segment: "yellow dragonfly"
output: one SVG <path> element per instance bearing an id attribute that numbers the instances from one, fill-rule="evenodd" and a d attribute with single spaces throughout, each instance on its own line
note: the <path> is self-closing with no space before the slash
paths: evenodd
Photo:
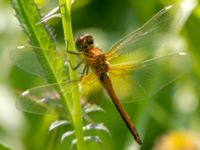
<path id="1" fill-rule="evenodd" d="M 156 56 L 158 50 L 167 39 L 170 31 L 177 21 L 174 13 L 176 12 L 176 7 L 168 6 L 161 10 L 140 28 L 124 37 L 118 41 L 106 52 L 95 46 L 94 40 L 92 36 L 88 34 L 83 35 L 78 37 L 75 43 L 77 51 L 72 51 L 68 50 L 68 55 L 78 55 L 80 59 L 78 65 L 73 67 L 74 70 L 78 69 L 81 65 L 84 65 L 81 77 L 75 81 L 64 81 L 61 83 L 51 84 L 30 89 L 22 93 L 17 101 L 17 105 L 21 110 L 33 113 L 41 114 L 53 111 L 61 115 L 66 113 L 60 99 L 59 91 L 56 91 L 58 85 L 65 85 L 65 92 L 73 92 L 75 85 L 79 84 L 82 97 L 86 97 L 93 92 L 95 86 L 102 87 L 107 92 L 129 130 L 138 144 L 142 144 L 142 141 L 137 131 L 128 114 L 125 110 L 120 101 L 129 102 L 133 100 L 138 100 L 148 98 L 156 93 L 165 86 L 173 81 L 183 72 L 183 68 L 178 64 L 183 60 L 186 53 L 182 51 L 164 53 Z M 12 58 L 17 66 L 27 71 L 37 75 L 44 76 L 43 70 L 40 64 L 34 56 L 34 50 L 43 50 L 35 47 L 25 47 L 18 47 L 11 55 Z M 56 59 L 63 59 L 64 55 L 62 53 L 49 51 L 49 53 L 53 53 Z M 156 79 L 156 86 L 152 85 L 151 80 Z M 159 77 L 155 78 L 156 73 Z"/>

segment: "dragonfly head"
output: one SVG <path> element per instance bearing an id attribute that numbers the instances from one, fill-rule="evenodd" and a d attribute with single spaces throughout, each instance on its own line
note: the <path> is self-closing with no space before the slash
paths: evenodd
<path id="1" fill-rule="evenodd" d="M 84 51 L 88 49 L 94 48 L 94 41 L 92 36 L 88 34 L 84 34 L 86 35 L 82 35 L 77 38 L 76 43 L 76 47 L 78 51 Z"/>

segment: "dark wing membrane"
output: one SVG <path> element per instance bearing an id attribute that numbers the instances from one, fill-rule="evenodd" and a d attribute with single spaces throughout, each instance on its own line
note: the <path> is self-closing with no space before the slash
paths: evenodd
<path id="1" fill-rule="evenodd" d="M 55 65 L 60 63 L 64 63 L 65 60 L 64 55 L 65 54 L 60 51 L 54 51 L 42 49 L 38 47 L 28 46 L 18 46 L 16 49 L 12 50 L 10 54 L 11 60 L 15 65 L 24 70 L 35 75 L 37 75 L 43 78 L 46 78 L 46 72 L 45 74 L 44 68 L 45 68 L 44 64 L 45 63 L 41 64 L 43 62 L 39 62 L 39 59 L 37 58 L 41 57 L 40 55 L 36 55 L 36 53 L 41 53 L 43 50 L 48 55 L 47 57 L 51 58 L 52 62 L 51 60 L 52 65 L 54 63 Z"/>
<path id="2" fill-rule="evenodd" d="M 117 58 L 118 62 L 121 58 L 119 57 L 125 57 L 125 55 L 128 56 L 129 60 L 132 59 L 132 54 L 135 53 L 139 52 L 146 57 L 152 57 L 153 52 L 162 46 L 162 44 L 167 40 L 167 36 L 173 28 L 174 29 L 177 22 L 180 17 L 180 8 L 176 6 L 170 6 L 166 7 L 160 11 L 148 21 L 140 28 L 137 30 L 129 34 L 114 44 L 108 52 L 107 54 L 107 58 L 112 64 Z M 130 54 L 131 51 L 131 55 Z"/>
<path id="3" fill-rule="evenodd" d="M 188 59 L 188 55 L 184 52 L 180 52 L 176 53 L 170 54 L 167 55 L 155 58 L 138 63 L 122 64 L 114 65 L 110 67 L 110 74 L 113 84 L 114 88 L 116 92 L 124 101 L 124 102 L 128 102 L 140 100 L 145 99 L 156 94 L 157 92 L 175 80 L 183 74 L 186 70 L 186 63 Z"/>
<path id="4" fill-rule="evenodd" d="M 71 99 L 70 94 L 76 93 L 77 88 L 77 84 L 80 88 L 81 92 L 81 98 L 87 98 L 90 93 L 94 90 L 94 86 L 97 84 L 98 78 L 93 74 L 95 73 L 91 73 L 78 80 L 74 81 L 68 81 L 61 83 L 50 84 L 38 87 L 37 87 L 27 90 L 21 94 L 17 100 L 17 108 L 25 112 L 27 112 L 35 114 L 44 114 L 61 116 L 66 116 L 67 114 L 66 108 L 65 105 L 64 100 L 62 100 L 63 96 L 68 96 L 69 102 Z M 58 89 L 63 89 L 61 90 Z"/>

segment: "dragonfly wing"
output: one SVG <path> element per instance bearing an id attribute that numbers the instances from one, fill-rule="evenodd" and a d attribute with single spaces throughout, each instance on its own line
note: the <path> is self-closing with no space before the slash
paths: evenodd
<path id="1" fill-rule="evenodd" d="M 154 95 L 160 90 L 175 80 L 179 77 L 185 72 L 186 64 L 188 57 L 185 52 L 179 52 L 177 53 L 169 54 L 167 55 L 155 58 L 141 62 L 137 63 L 123 64 L 114 65 L 110 67 L 110 74 L 114 87 L 115 91 L 120 94 L 120 92 L 125 102 L 130 102 L 132 101 L 144 99 Z M 118 88 L 116 87 L 120 87 L 120 89 Z M 124 91 L 121 89 L 125 89 Z"/>
<path id="2" fill-rule="evenodd" d="M 82 94 L 83 98 L 86 98 L 86 101 L 92 104 L 97 104 L 99 105 L 103 103 L 103 98 L 102 98 L 104 94 L 103 93 L 103 89 L 100 83 L 98 77 L 94 74 L 96 73 L 92 72 L 90 73 L 86 76 L 85 76 L 81 79 L 82 89 Z"/>
<path id="3" fill-rule="evenodd" d="M 17 108 L 25 112 L 27 112 L 35 114 L 48 114 L 53 115 L 64 116 L 68 113 L 66 113 L 66 109 L 65 104 L 64 104 L 62 99 L 61 92 L 56 92 L 58 91 L 56 90 L 61 88 L 65 89 L 65 93 L 71 93 L 75 89 L 75 85 L 78 83 L 74 81 L 68 81 L 60 84 L 54 83 L 56 84 L 50 84 L 38 87 L 33 88 L 25 91 L 18 97 L 16 105 L 17 105 Z"/>
<path id="4" fill-rule="evenodd" d="M 46 57 L 53 58 L 52 60 L 54 60 L 54 63 L 63 63 L 64 65 L 64 53 L 61 53 L 61 51 L 55 51 L 42 49 L 38 47 L 28 46 L 18 46 L 17 48 L 11 51 L 10 55 L 11 59 L 16 66 L 32 74 L 37 75 L 43 78 L 47 78 L 46 77 L 45 67 L 49 67 L 44 65 L 45 63 L 39 61 L 39 60 L 43 60 L 45 59 L 40 59 L 38 58 L 43 56 L 41 55 L 36 55 L 43 52 L 44 50 L 47 55 L 49 55 Z"/>
<path id="5" fill-rule="evenodd" d="M 108 52 L 107 54 L 107 58 L 111 63 L 120 60 L 120 57 L 128 57 L 129 61 L 130 59 L 134 59 L 130 53 L 135 53 L 139 52 L 142 55 L 146 57 L 151 56 L 155 50 L 161 46 L 167 39 L 167 36 L 172 29 L 174 29 L 175 25 L 180 17 L 180 8 L 179 8 L 175 6 L 168 6 L 161 10 L 148 21 L 140 28 L 137 30 L 129 34 L 114 44 Z"/>
<path id="6" fill-rule="evenodd" d="M 66 97 L 67 94 L 71 94 L 75 92 L 77 92 L 73 90 L 77 90 L 77 84 L 80 88 L 81 94 L 81 98 L 87 98 L 88 95 L 94 90 L 94 86 L 97 85 L 98 78 L 96 77 L 94 73 L 91 73 L 87 75 L 78 80 L 74 81 L 68 81 L 61 83 L 50 84 L 38 87 L 37 87 L 27 90 L 21 94 L 17 100 L 17 108 L 25 112 L 27 112 L 35 114 L 46 114 L 62 116 L 66 116 L 67 113 L 63 98 L 63 93 Z M 63 90 L 58 90 L 61 89 Z"/>

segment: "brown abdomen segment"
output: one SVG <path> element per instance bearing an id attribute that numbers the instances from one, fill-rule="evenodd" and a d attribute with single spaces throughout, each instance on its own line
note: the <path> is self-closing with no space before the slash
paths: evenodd
<path id="1" fill-rule="evenodd" d="M 142 141 L 136 129 L 134 124 L 132 122 L 128 114 L 125 110 L 123 106 L 121 104 L 113 89 L 111 81 L 109 77 L 105 72 L 103 75 L 102 73 L 100 77 L 99 78 L 101 83 L 108 93 L 112 100 L 115 105 L 115 106 L 120 114 L 126 125 L 130 131 L 134 138 L 137 142 L 137 143 L 141 145 L 142 143 Z"/>

